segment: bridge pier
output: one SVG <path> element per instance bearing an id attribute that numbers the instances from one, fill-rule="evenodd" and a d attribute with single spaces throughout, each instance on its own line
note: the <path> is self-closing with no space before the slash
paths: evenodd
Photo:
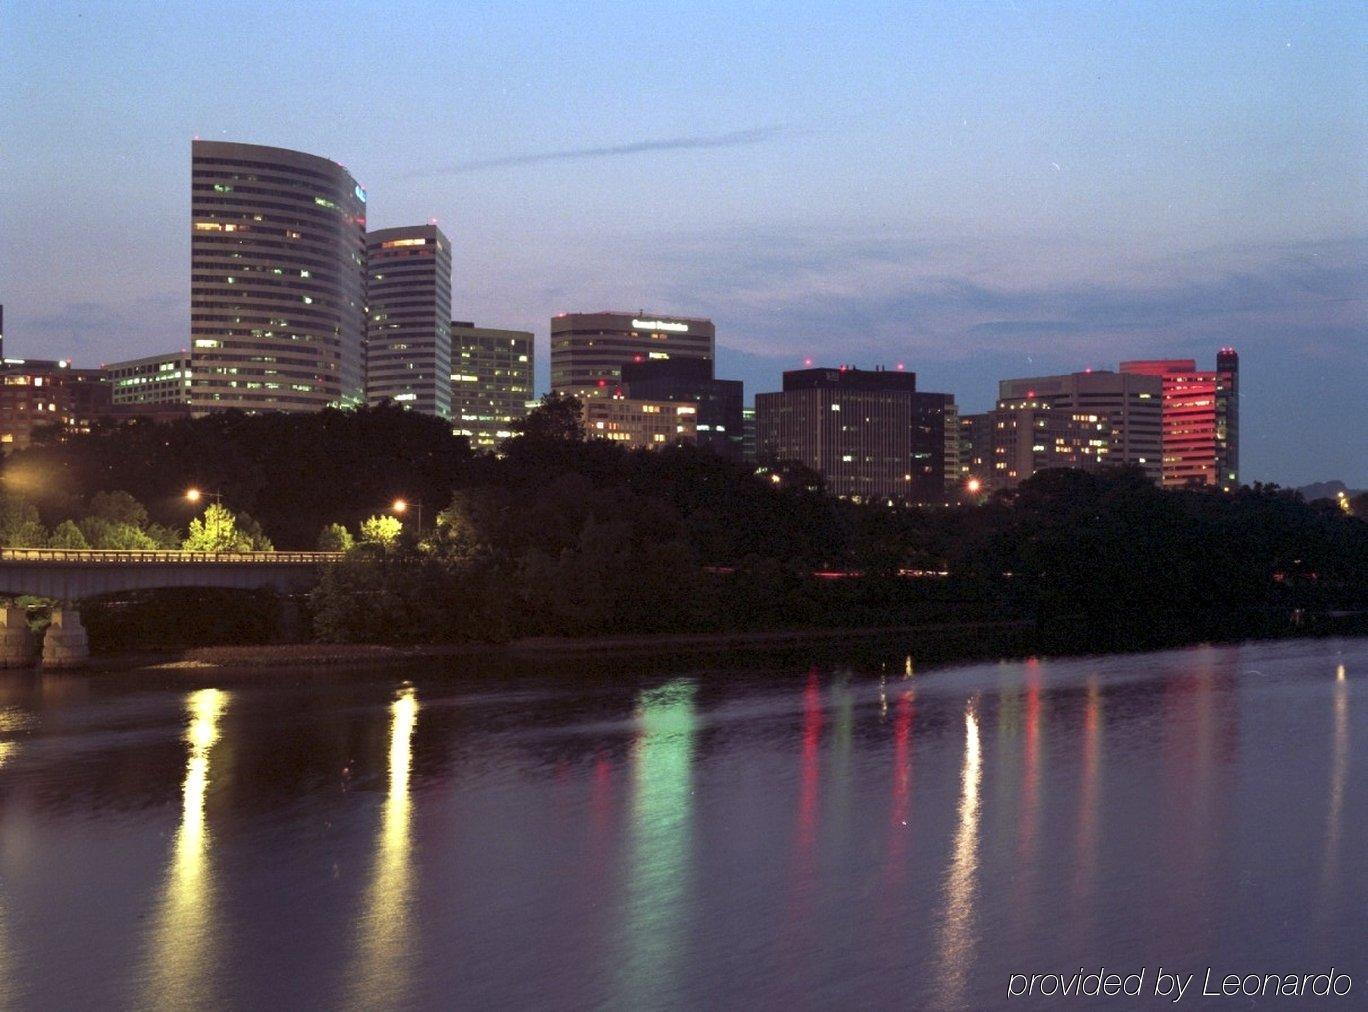
<path id="1" fill-rule="evenodd" d="M 18 607 L 8 606 L 0 610 L 0 668 L 30 667 L 34 662 L 34 639 L 28 624 L 26 610 Z"/>
<path id="2" fill-rule="evenodd" d="M 45 634 L 43 645 L 42 664 L 44 668 L 70 668 L 83 666 L 89 659 L 89 650 L 87 633 L 80 619 L 79 609 L 71 605 L 66 604 L 52 610 L 50 623 Z"/>

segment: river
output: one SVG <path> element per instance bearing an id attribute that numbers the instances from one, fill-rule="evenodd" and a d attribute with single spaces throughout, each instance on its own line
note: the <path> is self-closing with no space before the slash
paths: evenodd
<path id="1" fill-rule="evenodd" d="M 397 671 L 0 673 L 0 1006 L 7 1008 L 771 1007 L 1030 1007 L 1007 997 L 1011 974 L 1140 973 L 1148 995 L 1159 969 L 1203 973 L 1349 973 L 1355 1004 L 1368 1002 L 1368 791 L 1368 639 L 1205 646 L 1148 655 L 974 663 L 923 669 L 906 646 L 834 656 L 571 661 L 483 670 L 473 661 L 426 661 Z"/>

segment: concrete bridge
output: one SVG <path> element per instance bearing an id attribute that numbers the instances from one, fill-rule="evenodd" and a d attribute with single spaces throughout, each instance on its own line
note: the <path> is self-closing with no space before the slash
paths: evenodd
<path id="1" fill-rule="evenodd" d="M 301 593 L 314 587 L 321 567 L 342 558 L 339 552 L 203 552 L 34 549 L 0 549 L 0 596 L 32 595 L 60 600 L 43 642 L 44 666 L 78 666 L 88 658 L 88 646 L 77 608 L 80 599 L 124 591 L 187 587 L 255 590 L 268 588 L 281 593 Z M 32 648 L 23 609 L 6 608 L 0 619 L 0 667 L 31 664 Z"/>

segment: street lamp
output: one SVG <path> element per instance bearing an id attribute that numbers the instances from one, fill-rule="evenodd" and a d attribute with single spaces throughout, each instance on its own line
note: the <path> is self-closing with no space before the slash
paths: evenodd
<path id="1" fill-rule="evenodd" d="M 207 497 L 212 499 L 216 504 L 221 506 L 222 502 L 222 493 L 217 491 L 209 492 L 203 491 L 197 487 L 191 487 L 185 491 L 185 499 L 192 504 L 198 504 L 202 499 Z"/>
<path id="2" fill-rule="evenodd" d="M 411 503 L 403 498 L 396 498 L 391 505 L 392 512 L 401 515 L 407 512 L 410 508 L 414 509 L 416 517 L 416 531 L 421 537 L 422 531 L 422 516 L 423 504 L 419 501 Z"/>
<path id="3" fill-rule="evenodd" d="M 966 484 L 966 489 L 971 495 L 975 495 L 979 493 L 982 487 L 981 481 L 977 478 L 970 478 Z"/>

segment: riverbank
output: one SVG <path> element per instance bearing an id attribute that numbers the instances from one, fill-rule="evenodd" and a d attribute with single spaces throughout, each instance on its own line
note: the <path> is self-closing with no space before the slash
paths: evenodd
<path id="1" fill-rule="evenodd" d="M 554 657 L 649 654 L 710 654 L 759 649 L 765 650 L 814 645 L 859 643 L 915 636 L 978 637 L 1029 630 L 1031 623 L 1024 621 L 987 622 L 848 628 L 810 628 L 724 633 L 630 635 L 586 637 L 532 637 L 501 643 L 474 643 L 401 646 L 320 643 L 194 647 L 173 655 L 118 655 L 93 659 L 91 668 L 179 670 L 255 667 L 291 667 L 313 665 L 364 667 L 420 659 L 500 656 L 518 660 Z"/>
<path id="2" fill-rule="evenodd" d="M 1159 643 L 1121 644 L 1087 636 L 1081 628 L 1044 635 L 1031 620 L 1017 620 L 854 627 L 795 628 L 708 633 L 623 635 L 582 637 L 529 637 L 501 643 L 462 643 L 403 645 L 308 643 L 205 646 L 167 652 L 96 655 L 85 670 L 93 673 L 146 671 L 167 673 L 280 671 L 325 673 L 336 670 L 384 669 L 432 659 L 463 660 L 512 669 L 539 663 L 582 663 L 650 658 L 662 660 L 802 652 L 816 657 L 837 650 L 912 655 L 918 664 L 1033 655 L 1064 656 L 1160 649 L 1194 644 L 1284 638 L 1317 638 L 1329 635 L 1362 635 L 1368 632 L 1368 616 L 1359 613 L 1275 628 L 1238 623 L 1216 634 Z"/>

